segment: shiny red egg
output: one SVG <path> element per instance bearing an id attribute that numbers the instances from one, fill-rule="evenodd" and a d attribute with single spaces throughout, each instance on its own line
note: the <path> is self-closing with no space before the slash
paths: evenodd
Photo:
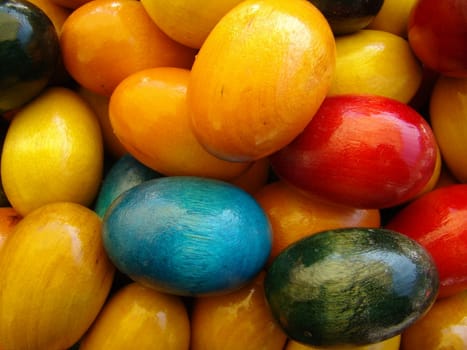
<path id="1" fill-rule="evenodd" d="M 401 204 L 415 197 L 429 181 L 434 171 L 437 154 L 436 140 L 429 125 L 417 111 L 405 104 L 386 97 L 370 95 L 340 95 L 326 98 L 319 109 L 303 132 L 287 146 L 270 156 L 270 160 L 273 171 L 280 178 L 301 190 L 332 202 L 359 208 L 386 208 Z"/>

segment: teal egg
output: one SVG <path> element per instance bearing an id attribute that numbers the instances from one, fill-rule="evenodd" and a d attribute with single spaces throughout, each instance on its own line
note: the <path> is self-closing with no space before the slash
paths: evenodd
<path id="1" fill-rule="evenodd" d="M 96 200 L 94 210 L 100 217 L 104 216 L 106 211 L 112 202 L 123 192 L 145 181 L 164 176 L 141 163 L 130 154 L 125 154 L 114 163 L 106 174 Z"/>
<path id="2" fill-rule="evenodd" d="M 263 268 L 271 251 L 272 239 L 271 227 L 265 213 L 253 197 L 241 189 L 229 183 L 217 180 L 190 176 L 173 176 L 154 179 L 140 184 L 126 191 L 115 200 L 106 212 L 103 221 L 103 242 L 109 257 L 119 270 L 134 280 L 163 292 L 187 296 L 196 296 L 225 293 L 239 288 L 256 276 Z"/>

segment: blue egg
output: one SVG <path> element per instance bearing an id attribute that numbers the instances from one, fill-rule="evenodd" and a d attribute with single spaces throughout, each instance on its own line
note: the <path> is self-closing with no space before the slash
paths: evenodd
<path id="1" fill-rule="evenodd" d="M 186 296 L 196 296 L 225 293 L 237 289 L 255 277 L 264 266 L 270 254 L 272 242 L 272 232 L 267 216 L 253 197 L 241 189 L 229 183 L 218 180 L 188 176 L 173 176 L 154 179 L 140 184 L 126 191 L 112 203 L 103 219 L 103 243 L 109 257 L 119 270 L 134 280 L 163 292 Z"/>
<path id="2" fill-rule="evenodd" d="M 115 162 L 106 174 L 95 203 L 94 210 L 100 217 L 104 216 L 106 211 L 114 199 L 118 197 L 123 192 L 145 181 L 163 176 L 159 173 L 149 168 L 141 163 L 130 154 L 125 154 Z"/>

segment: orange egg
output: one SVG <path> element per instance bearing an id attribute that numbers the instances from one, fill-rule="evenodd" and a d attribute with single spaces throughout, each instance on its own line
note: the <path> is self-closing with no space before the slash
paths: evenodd
<path id="1" fill-rule="evenodd" d="M 274 350 L 282 350 L 286 341 L 286 336 L 273 319 L 266 303 L 263 286 L 264 273 L 260 273 L 256 279 L 237 291 L 222 295 L 201 297 L 194 300 L 192 311 L 192 335 L 191 350 L 257 350 L 261 349 Z"/>
<path id="2" fill-rule="evenodd" d="M 222 17 L 203 43 L 194 63 L 188 89 L 188 103 L 194 131 L 203 146 L 210 152 L 223 159 L 234 161 L 253 161 L 271 154 L 287 144 L 301 132 L 311 119 L 323 100 L 331 83 L 335 65 L 335 40 L 327 21 L 317 8 L 305 0 L 248 0 L 242 2 Z"/>
<path id="3" fill-rule="evenodd" d="M 116 136 L 129 152 L 142 163 L 164 175 L 188 175 L 215 178 L 224 180 L 236 178 L 249 167 L 251 163 L 241 162 L 231 162 L 220 159 L 207 152 L 201 145 L 192 131 L 186 105 L 186 93 L 190 71 L 186 69 L 170 67 L 160 67 L 138 72 L 128 77 L 118 85 L 111 97 L 109 105 L 109 112 L 111 125 Z"/>
<path id="4" fill-rule="evenodd" d="M 341 206 L 323 201 L 301 193 L 293 189 L 289 185 L 282 181 L 277 181 L 265 186 L 254 194 L 255 198 L 267 214 L 272 227 L 273 235 L 273 243 L 269 261 L 271 262 L 280 252 L 290 244 L 304 237 L 323 230 L 333 229 L 352 226 L 369 227 L 380 227 L 380 214 L 379 210 L 373 209 L 359 209 Z"/>
<path id="5" fill-rule="evenodd" d="M 184 46 L 171 39 L 158 28 L 147 14 L 140 1 L 132 0 L 92 0 L 72 12 L 63 25 L 60 40 L 64 65 L 72 77 L 82 86 L 94 92 L 109 96 L 117 84 L 129 75 L 143 69 L 161 66 L 172 66 L 190 68 L 194 59 L 195 50 Z"/>
<path id="6" fill-rule="evenodd" d="M 80 350 L 97 350 L 110 349 L 114 350 L 143 349 L 188 350 L 190 339 L 190 325 L 187 311 L 182 299 L 176 296 L 161 293 L 135 282 L 131 282 L 117 291 L 104 306 L 94 324 L 80 342 Z"/>

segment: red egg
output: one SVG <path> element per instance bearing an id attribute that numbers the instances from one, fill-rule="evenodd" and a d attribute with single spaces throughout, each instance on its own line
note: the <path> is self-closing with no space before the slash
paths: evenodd
<path id="1" fill-rule="evenodd" d="M 269 157 L 275 174 L 297 188 L 336 203 L 358 208 L 384 208 L 399 205 L 413 198 L 420 192 L 430 179 L 435 167 L 437 148 L 436 141 L 430 127 L 420 114 L 407 105 L 393 99 L 380 96 L 366 95 L 341 95 L 326 98 L 318 111 L 302 133 L 292 143 Z"/>
<path id="2" fill-rule="evenodd" d="M 412 10 L 408 23 L 408 40 L 416 56 L 428 67 L 445 75 L 456 77 L 467 77 L 467 1 L 463 0 L 419 0 Z"/>
<path id="3" fill-rule="evenodd" d="M 467 184 L 456 184 L 436 189 L 420 197 L 399 211 L 390 219 L 385 227 L 404 234 L 419 242 L 432 256 L 439 273 L 440 282 L 439 297 L 446 297 L 467 289 Z"/>

